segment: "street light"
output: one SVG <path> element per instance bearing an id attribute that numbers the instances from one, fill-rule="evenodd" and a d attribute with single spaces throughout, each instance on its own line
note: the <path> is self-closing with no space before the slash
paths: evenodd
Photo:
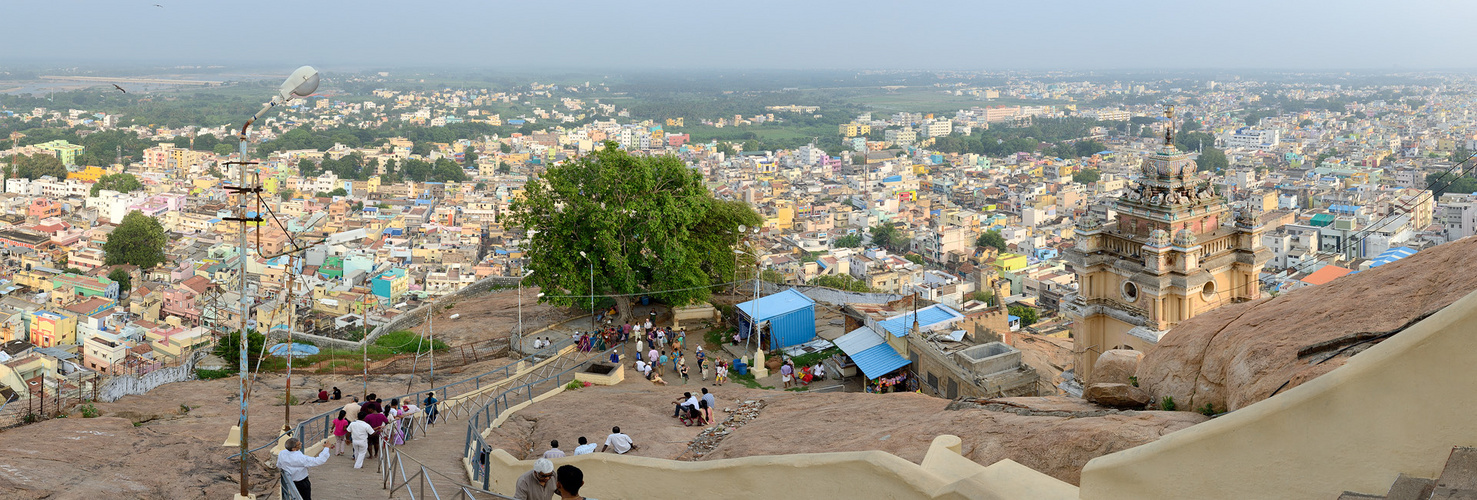
<path id="1" fill-rule="evenodd" d="M 586 258 L 589 263 L 590 275 L 590 310 L 591 332 L 596 331 L 595 312 L 595 307 L 593 281 L 593 260 L 583 251 L 579 251 L 580 255 Z"/>
<path id="2" fill-rule="evenodd" d="M 249 317 L 249 307 L 251 300 L 246 292 L 247 276 L 247 193 L 255 195 L 261 191 L 259 187 L 248 188 L 247 162 L 248 132 L 251 125 L 273 107 L 295 98 L 305 97 L 315 92 L 319 84 L 319 72 L 310 66 L 302 66 L 293 72 L 279 88 L 278 93 L 244 124 L 239 135 L 239 184 L 233 189 L 238 195 L 238 220 L 241 224 L 239 235 L 240 254 L 238 271 L 240 280 L 241 309 L 240 354 L 239 358 L 240 386 L 238 397 L 240 401 L 239 429 L 240 433 L 239 479 L 240 489 L 236 499 L 241 500 L 255 498 L 249 492 L 247 473 L 248 426 L 248 406 L 246 394 L 248 367 L 247 359 L 248 345 L 248 329 L 245 318 Z M 261 214 L 256 214 L 255 220 L 260 220 Z"/>
<path id="3" fill-rule="evenodd" d="M 516 337 L 511 345 L 515 352 L 521 352 L 521 350 L 524 331 L 522 307 L 522 294 L 523 282 L 534 273 L 530 270 L 520 276 L 518 284 L 518 328 Z M 539 292 L 540 298 L 543 294 Z"/>

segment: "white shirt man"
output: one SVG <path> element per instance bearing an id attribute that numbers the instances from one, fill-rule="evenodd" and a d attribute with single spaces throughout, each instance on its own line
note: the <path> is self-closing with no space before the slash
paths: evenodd
<path id="1" fill-rule="evenodd" d="M 584 437 L 580 437 L 579 439 L 582 444 L 578 445 L 572 454 L 575 456 L 594 453 L 597 445 L 594 443 L 586 443 Z"/>
<path id="2" fill-rule="evenodd" d="M 623 454 L 628 452 L 637 448 L 630 437 L 620 432 L 619 427 L 614 427 L 611 434 L 608 436 L 604 446 L 601 450 L 603 452 L 607 449 L 612 449 L 618 454 Z"/>
<path id="3" fill-rule="evenodd" d="M 311 486 L 308 477 L 308 468 L 326 463 L 331 454 L 330 450 L 325 446 L 317 457 L 310 457 L 301 452 L 302 444 L 298 439 L 292 438 L 286 444 L 288 449 L 278 453 L 277 465 L 294 484 L 300 496 L 305 500 L 311 500 Z"/>
<path id="4" fill-rule="evenodd" d="M 349 424 L 347 429 L 352 439 L 355 461 L 355 469 L 362 468 L 364 458 L 367 454 L 368 448 L 368 437 L 374 433 L 374 429 L 368 423 L 361 420 L 357 420 Z"/>
<path id="5" fill-rule="evenodd" d="M 635 361 L 635 366 L 636 370 L 644 375 L 647 370 L 647 364 L 638 358 L 636 362 Z"/>
<path id="6" fill-rule="evenodd" d="M 824 377 L 825 373 L 825 367 L 824 363 L 817 363 L 814 367 L 813 374 L 816 379 L 820 379 Z"/>

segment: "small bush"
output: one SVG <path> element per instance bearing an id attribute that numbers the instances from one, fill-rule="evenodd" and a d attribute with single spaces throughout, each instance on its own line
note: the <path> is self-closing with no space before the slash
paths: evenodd
<path id="1" fill-rule="evenodd" d="M 444 306 L 444 308 L 445 310 L 449 310 L 453 308 L 454 306 L 454 304 L 448 304 Z"/>
<path id="2" fill-rule="evenodd" d="M 41 420 L 41 415 L 33 412 L 28 412 L 22 419 L 23 423 L 34 423 Z"/>
<path id="3" fill-rule="evenodd" d="M 583 385 L 580 381 L 576 380 L 572 380 L 572 381 L 565 385 L 564 388 L 566 390 L 574 390 L 583 387 Z"/>
<path id="4" fill-rule="evenodd" d="M 1171 396 L 1164 396 L 1161 402 L 1160 409 L 1164 411 L 1176 411 L 1176 406 Z"/>
<path id="5" fill-rule="evenodd" d="M 809 388 L 809 386 L 796 386 L 798 387 L 793 387 L 785 389 L 786 391 L 797 392 L 807 391 Z"/>
<path id="6" fill-rule="evenodd" d="M 86 404 L 79 407 L 80 412 L 83 418 L 94 418 L 99 416 L 100 412 L 96 409 L 94 405 L 90 404 Z"/>
<path id="7" fill-rule="evenodd" d="M 196 372 L 197 377 L 202 380 L 211 380 L 229 377 L 235 375 L 235 372 L 228 369 L 216 370 L 197 369 Z"/>
<path id="8" fill-rule="evenodd" d="M 1139 383 L 1137 377 L 1135 376 L 1130 376 L 1129 379 L 1130 385 L 1134 387 L 1139 387 Z"/>
<path id="9" fill-rule="evenodd" d="M 1204 415 L 1208 416 L 1212 416 L 1216 413 L 1211 403 L 1207 403 L 1205 406 L 1198 409 L 1198 412 Z"/>
<path id="10" fill-rule="evenodd" d="M 182 414 L 186 414 L 190 412 L 191 411 L 191 407 L 186 404 L 182 403 L 181 403 L 179 408 L 179 412 Z"/>
<path id="11" fill-rule="evenodd" d="M 376 339 L 374 344 L 395 354 L 416 353 L 418 348 L 421 353 L 431 350 L 442 350 L 448 348 L 447 344 L 437 338 L 428 340 L 413 331 L 401 330 L 385 334 Z M 375 351 L 371 350 L 371 356 Z"/>

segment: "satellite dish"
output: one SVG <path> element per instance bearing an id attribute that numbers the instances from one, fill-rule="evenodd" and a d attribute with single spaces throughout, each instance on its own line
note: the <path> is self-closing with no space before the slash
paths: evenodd
<path id="1" fill-rule="evenodd" d="M 279 96 L 284 102 L 296 98 L 305 98 L 317 90 L 320 81 L 318 71 L 310 66 L 302 66 L 294 71 L 279 88 Z"/>

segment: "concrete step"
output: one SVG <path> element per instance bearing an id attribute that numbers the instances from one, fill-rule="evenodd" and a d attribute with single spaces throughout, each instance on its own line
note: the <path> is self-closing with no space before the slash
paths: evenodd
<path id="1" fill-rule="evenodd" d="M 1425 500 L 1431 497 L 1435 485 L 1435 480 L 1408 476 L 1401 474 L 1384 497 L 1388 500 Z"/>
<path id="2" fill-rule="evenodd" d="M 1433 492 L 1430 498 L 1434 500 L 1451 500 L 1466 499 L 1477 500 L 1477 448 L 1465 447 L 1458 447 L 1453 449 L 1440 476 L 1435 483 Z"/>

